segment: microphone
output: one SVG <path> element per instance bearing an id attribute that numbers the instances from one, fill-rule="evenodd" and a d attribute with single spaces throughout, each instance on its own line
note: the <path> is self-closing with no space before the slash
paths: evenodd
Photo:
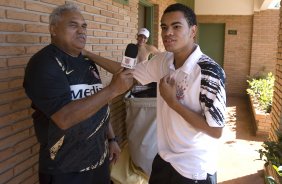
<path id="1" fill-rule="evenodd" d="M 125 51 L 125 55 L 123 57 L 121 64 L 121 66 L 129 69 L 133 69 L 135 66 L 137 62 L 137 59 L 136 59 L 138 52 L 138 46 L 135 44 L 129 43 L 131 44 L 128 44 Z"/>

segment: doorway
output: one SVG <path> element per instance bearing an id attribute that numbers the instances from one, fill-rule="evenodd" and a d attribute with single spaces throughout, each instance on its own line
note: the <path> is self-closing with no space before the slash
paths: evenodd
<path id="1" fill-rule="evenodd" d="M 225 24 L 221 23 L 200 23 L 199 25 L 199 29 L 198 42 L 203 53 L 207 55 L 213 59 L 215 61 L 223 68 L 224 56 L 224 44 L 225 28 Z"/>
<path id="2" fill-rule="evenodd" d="M 153 4 L 149 3 L 145 0 L 140 0 L 138 6 L 138 30 L 143 27 L 147 28 L 150 32 L 150 36 L 148 40 L 149 45 L 150 44 L 153 44 L 153 39 L 154 37 L 153 32 L 154 34 L 153 27 L 154 18 L 153 20 L 154 10 Z"/>

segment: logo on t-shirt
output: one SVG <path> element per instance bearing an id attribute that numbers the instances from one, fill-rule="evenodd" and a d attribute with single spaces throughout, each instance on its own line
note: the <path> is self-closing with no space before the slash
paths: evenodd
<path id="1" fill-rule="evenodd" d="M 92 95 L 96 93 L 102 89 L 103 87 L 103 85 L 101 84 L 95 84 L 91 85 L 83 84 L 79 84 L 77 85 L 72 85 L 70 86 L 71 90 L 72 101 L 73 100 L 75 100 L 87 97 Z"/>

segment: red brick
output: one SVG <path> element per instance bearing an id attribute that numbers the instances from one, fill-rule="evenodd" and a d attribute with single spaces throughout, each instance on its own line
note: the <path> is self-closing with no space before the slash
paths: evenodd
<path id="1" fill-rule="evenodd" d="M 118 32 L 122 32 L 123 30 L 123 28 L 118 26 L 113 26 L 113 31 Z"/>
<path id="2" fill-rule="evenodd" d="M 29 54 L 34 54 L 40 50 L 47 45 L 36 45 L 34 46 L 27 46 L 26 49 L 26 53 Z"/>
<path id="3" fill-rule="evenodd" d="M 105 44 L 112 44 L 113 42 L 113 40 L 111 39 L 100 39 L 100 42 L 98 43 Z"/>
<path id="4" fill-rule="evenodd" d="M 6 12 L 7 18 L 11 19 L 20 20 L 33 21 L 35 22 L 40 20 L 40 15 L 32 13 L 24 12 L 21 11 L 7 10 L 7 14 Z"/>
<path id="5" fill-rule="evenodd" d="M 92 37 L 88 37 L 87 39 L 87 43 L 94 44 L 95 44 L 99 43 L 99 39 L 97 38 Z"/>
<path id="6" fill-rule="evenodd" d="M 102 24 L 91 22 L 87 22 L 87 28 L 90 29 L 100 29 L 101 25 Z"/>
<path id="7" fill-rule="evenodd" d="M 107 24 L 115 25 L 119 25 L 118 24 L 119 21 L 115 19 L 107 19 Z"/>
<path id="8" fill-rule="evenodd" d="M 83 13 L 82 14 L 85 20 L 88 20 L 93 21 L 94 17 L 93 14 L 91 14 L 87 13 L 89 14 Z"/>
<path id="9" fill-rule="evenodd" d="M 23 25 L 18 23 L 1 22 L 0 22 L 0 31 L 15 32 L 20 32 L 24 30 L 23 27 Z"/>
<path id="10" fill-rule="evenodd" d="M 25 98 L 21 99 L 20 99 L 16 101 L 8 103 L 9 104 L 1 104 L 0 107 L 0 115 L 6 115 L 12 112 L 19 111 L 17 110 L 28 108 L 30 107 L 30 103 L 31 103 L 29 99 Z"/>
<path id="11" fill-rule="evenodd" d="M 40 43 L 44 43 L 47 44 L 51 43 L 51 37 L 49 36 L 41 36 L 40 39 Z"/>
<path id="12" fill-rule="evenodd" d="M 32 24 L 28 24 L 25 26 L 26 32 L 35 33 L 48 33 L 49 35 L 49 29 L 48 25 L 40 25 Z"/>
<path id="13" fill-rule="evenodd" d="M 5 10 L 4 9 L 0 9 L 0 18 L 5 18 Z"/>
<path id="14" fill-rule="evenodd" d="M 108 34 L 104 31 L 95 31 L 94 34 L 95 37 L 106 37 L 107 35 Z"/>
<path id="15" fill-rule="evenodd" d="M 113 44 L 122 44 L 123 42 L 123 40 L 121 39 L 113 39 Z"/>
<path id="16" fill-rule="evenodd" d="M 22 162 L 18 164 L 14 167 L 14 175 L 17 175 L 29 168 L 33 168 L 32 167 L 37 161 L 38 163 L 38 155 L 33 155 L 33 156 Z"/>
<path id="17" fill-rule="evenodd" d="M 4 35 L 0 35 L 0 43 L 5 43 L 6 41 L 6 36 Z"/>
<path id="18" fill-rule="evenodd" d="M 8 58 L 8 66 L 21 66 L 26 65 L 30 58 L 31 57 L 10 57 L 12 58 Z"/>
<path id="19" fill-rule="evenodd" d="M 5 149 L 11 147 L 15 145 L 23 140 L 27 139 L 29 136 L 29 131 L 27 130 L 20 132 L 6 138 L 1 140 L 0 143 L 0 149 Z"/>
<path id="20" fill-rule="evenodd" d="M 31 157 L 29 156 L 33 156 L 31 155 L 31 151 L 32 150 L 28 149 L 22 152 L 17 154 L 18 155 L 13 156 L 8 159 L 7 159 L 0 163 L 0 170 L 1 168 L 0 172 L 2 172 L 9 169 L 13 167 L 19 163 L 25 160 L 25 159 Z"/>
<path id="21" fill-rule="evenodd" d="M 93 14 L 98 14 L 99 15 L 100 14 L 100 10 L 98 8 L 90 6 L 85 6 L 85 11 Z"/>
<path id="22" fill-rule="evenodd" d="M 0 49 L 0 56 L 15 55 L 24 54 L 25 50 L 22 46 L 1 46 Z"/>
<path id="23" fill-rule="evenodd" d="M 2 79 L 14 77 L 22 77 L 24 74 L 24 68 L 13 68 L 15 69 L 1 70 L 0 73 L 0 79 Z"/>
<path id="24" fill-rule="evenodd" d="M 39 41 L 39 36 L 29 35 L 22 35 L 18 34 L 16 35 L 7 35 L 7 42 L 10 43 L 38 43 Z"/>
<path id="25" fill-rule="evenodd" d="M 108 10 L 112 12 L 118 13 L 119 12 L 119 8 L 115 6 L 108 6 Z"/>
<path id="26" fill-rule="evenodd" d="M 22 8 L 20 9 L 24 8 L 24 1 L 14 0 L 1 0 L 0 3 L 1 6 L 6 6 L 11 7 Z"/>
<path id="27" fill-rule="evenodd" d="M 118 2 L 113 1 L 113 6 L 120 7 L 118 8 L 123 8 L 123 4 L 122 4 Z"/>
<path id="28" fill-rule="evenodd" d="M 123 20 L 124 20 L 124 18 L 125 16 L 118 14 L 113 13 L 113 16 L 112 17 L 116 19 Z"/>
<path id="29" fill-rule="evenodd" d="M 65 3 L 65 0 L 41 0 L 41 2 L 45 2 L 45 3 L 57 5 L 61 5 Z"/>
<path id="30" fill-rule="evenodd" d="M 20 142 L 13 146 L 5 149 L 1 151 L 0 152 L 0 161 L 5 160 L 15 155 L 16 155 L 24 150 L 26 150 L 26 149 L 31 147 L 37 144 L 37 138 L 36 140 L 35 136 L 31 136 L 33 137 L 30 137 L 26 139 L 21 142 Z M 36 152 L 31 152 L 34 153 Z"/>
<path id="31" fill-rule="evenodd" d="M 94 1 L 94 6 L 105 10 L 107 9 L 107 5 L 104 3 L 98 1 Z"/>
<path id="32" fill-rule="evenodd" d="M 109 38 L 117 38 L 118 33 L 114 32 L 107 32 L 106 34 L 108 35 L 105 35 Z"/>
<path id="33" fill-rule="evenodd" d="M 12 126 L 6 126 L 8 127 L 1 128 L 0 131 L 0 139 L 8 136 L 12 134 L 13 133 L 12 128 Z"/>
<path id="34" fill-rule="evenodd" d="M 40 22 L 44 23 L 48 23 L 49 25 L 49 16 L 45 15 L 41 15 L 40 20 Z"/>
<path id="35" fill-rule="evenodd" d="M 102 24 L 101 26 L 101 30 L 110 30 L 110 32 L 113 28 L 113 26 L 109 25 Z"/>
<path id="36" fill-rule="evenodd" d="M 6 58 L 0 58 L 0 68 L 8 67 L 7 66 L 7 62 Z"/>
<path id="37" fill-rule="evenodd" d="M 24 97 L 26 97 L 25 93 L 23 89 L 19 89 L 17 90 L 16 90 L 9 92 L 4 93 L 0 93 L 0 103 L 10 103 L 10 102 L 15 100 L 22 99 Z"/>
<path id="38" fill-rule="evenodd" d="M 0 173 L 0 179 L 1 183 L 4 183 L 13 177 L 13 169 L 10 169 L 10 170 L 3 172 Z"/>
<path id="39" fill-rule="evenodd" d="M 103 51 L 107 48 L 103 45 L 93 45 L 93 47 L 92 47 L 94 51 Z"/>
<path id="40" fill-rule="evenodd" d="M 38 174 L 39 173 L 36 173 L 34 174 L 25 180 L 26 181 L 21 182 L 21 184 L 34 184 L 39 181 Z"/>
<path id="41" fill-rule="evenodd" d="M 21 119 L 28 117 L 28 110 L 26 109 L 24 110 L 20 110 L 22 111 L 15 112 L 11 114 L 5 115 L 0 117 L 0 128 L 1 126 L 10 125 L 15 122 L 20 120 Z"/>
<path id="42" fill-rule="evenodd" d="M 40 144 L 36 144 L 32 146 L 32 153 L 39 153 L 40 148 Z"/>
<path id="43" fill-rule="evenodd" d="M 124 33 L 118 33 L 118 38 L 128 38 L 128 34 Z"/>
<path id="44" fill-rule="evenodd" d="M 52 13 L 53 7 L 44 5 L 42 4 L 37 3 L 36 1 L 31 1 L 33 2 L 26 1 L 25 9 L 34 11 L 38 12 L 49 13 L 50 15 L 51 11 Z"/>
<path id="45" fill-rule="evenodd" d="M 90 5 L 93 5 L 93 0 L 77 0 L 78 2 Z"/>
<path id="46" fill-rule="evenodd" d="M 22 173 L 21 173 L 17 176 L 10 180 L 7 184 L 16 184 L 21 183 L 27 179 L 29 177 L 33 175 L 33 170 L 31 169 L 29 169 L 27 170 Z"/>
<path id="47" fill-rule="evenodd" d="M 112 18 L 113 17 L 113 13 L 112 13 L 108 11 L 101 10 L 101 15 Z"/>
<path id="48" fill-rule="evenodd" d="M 19 78 L 21 79 L 16 79 L 9 81 L 9 89 L 17 88 L 22 87 L 23 82 L 23 78 Z"/>
<path id="49" fill-rule="evenodd" d="M 15 134 L 16 133 L 20 131 L 27 130 L 25 129 L 34 128 L 32 127 L 33 125 L 33 120 L 31 119 L 25 119 L 27 120 L 18 121 L 18 122 L 13 124 L 12 126 L 12 130 Z"/>
<path id="50" fill-rule="evenodd" d="M 30 99 L 26 98 L 21 98 L 23 99 L 19 99 L 13 102 L 8 103 L 10 104 L 10 107 L 11 111 L 15 111 L 21 109 L 25 109 L 30 107 L 31 103 Z"/>
<path id="51" fill-rule="evenodd" d="M 101 16 L 94 16 L 94 21 L 97 22 L 104 22 L 105 23 L 106 22 L 106 18 Z"/>
<path id="52" fill-rule="evenodd" d="M 117 46 L 115 45 L 110 45 L 106 46 L 106 48 L 107 51 L 113 50 L 117 50 Z"/>

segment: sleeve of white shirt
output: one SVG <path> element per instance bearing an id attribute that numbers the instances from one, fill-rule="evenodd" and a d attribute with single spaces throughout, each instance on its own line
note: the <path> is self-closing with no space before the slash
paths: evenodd
<path id="1" fill-rule="evenodd" d="M 162 54 L 155 55 L 152 59 L 148 60 L 142 62 L 137 64 L 133 73 L 134 78 L 143 85 L 153 82 L 159 82 L 160 78 L 164 75 L 162 74 L 163 72 L 162 67 L 163 63 L 162 62 L 164 58 L 165 53 L 160 53 Z"/>
<path id="2" fill-rule="evenodd" d="M 225 85 L 225 76 L 224 72 L 219 66 L 215 64 L 207 63 L 208 64 L 203 63 L 201 67 L 202 68 L 201 87 L 200 97 L 201 105 L 204 115 L 209 126 L 214 127 L 223 127 L 225 123 L 226 100 Z"/>

